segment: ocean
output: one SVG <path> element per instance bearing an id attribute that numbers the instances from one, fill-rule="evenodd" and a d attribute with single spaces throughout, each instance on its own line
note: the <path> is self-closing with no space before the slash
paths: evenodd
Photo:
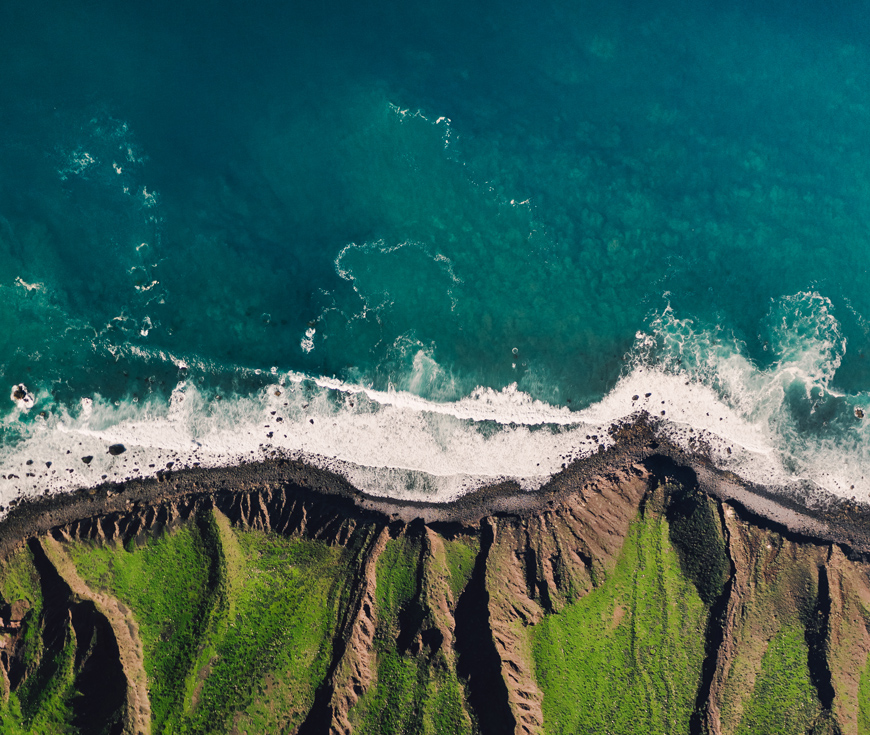
<path id="1" fill-rule="evenodd" d="M 0 427 L 0 502 L 179 469 L 293 456 L 338 472 L 370 494 L 447 502 L 476 487 L 507 479 L 534 490 L 569 462 L 609 447 L 613 423 L 647 413 L 674 442 L 708 451 L 716 465 L 784 492 L 818 490 L 866 502 L 870 497 L 870 155 L 870 3 L 761 0 L 726 3 L 622 0 L 397 3 L 212 1 L 128 3 L 6 0 L 0 8 Z"/>

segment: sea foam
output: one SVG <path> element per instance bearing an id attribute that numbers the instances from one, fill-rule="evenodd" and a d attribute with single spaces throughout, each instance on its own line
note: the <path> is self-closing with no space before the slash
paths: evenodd
<path id="1" fill-rule="evenodd" d="M 752 481 L 774 487 L 800 483 L 864 501 L 870 499 L 870 483 L 862 473 L 867 459 L 867 427 L 855 417 L 855 407 L 867 403 L 864 396 L 843 396 L 830 387 L 846 347 L 826 299 L 812 292 L 782 299 L 771 313 L 774 359 L 766 368 L 753 363 L 740 342 L 676 317 L 668 306 L 638 337 L 624 374 L 601 400 L 580 410 L 548 404 L 511 385 L 499 390 L 480 387 L 458 401 L 433 401 L 404 390 L 381 390 L 334 378 L 268 369 L 257 371 L 268 383 L 251 395 L 230 397 L 202 389 L 192 380 L 180 380 L 169 398 L 110 402 L 98 396 L 83 398 L 79 406 L 33 420 L 24 438 L 0 452 L 0 502 L 17 496 L 57 492 L 194 466 L 214 467 L 278 456 L 298 458 L 340 474 L 368 494 L 445 503 L 473 489 L 510 478 L 526 490 L 536 489 L 567 464 L 611 445 L 610 426 L 643 413 L 655 419 L 664 435 L 689 450 L 703 442 L 716 464 Z M 118 456 L 107 452 L 112 444 L 123 444 L 127 450 Z M 163 356 L 177 364 L 188 364 L 176 356 Z"/>

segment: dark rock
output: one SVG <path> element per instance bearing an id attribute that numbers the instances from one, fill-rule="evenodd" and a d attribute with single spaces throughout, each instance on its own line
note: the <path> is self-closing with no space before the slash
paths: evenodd
<path id="1" fill-rule="evenodd" d="M 122 454 L 126 451 L 126 447 L 121 443 L 111 445 L 108 449 L 108 454 L 115 456 Z"/>
<path id="2" fill-rule="evenodd" d="M 88 456 L 82 457 L 82 461 L 88 466 L 93 459 L 93 456 Z"/>

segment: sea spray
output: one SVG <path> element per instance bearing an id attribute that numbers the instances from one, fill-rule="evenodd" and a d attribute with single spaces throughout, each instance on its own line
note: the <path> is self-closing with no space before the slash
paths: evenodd
<path id="1" fill-rule="evenodd" d="M 146 6 L 97 4 L 86 16 L 66 7 L 28 6 L 0 25 L 4 93 L 0 162 L 0 370 L 8 402 L 0 407 L 0 490 L 2 501 L 193 465 L 212 466 L 282 454 L 334 469 L 374 494 L 447 500 L 482 484 L 513 477 L 525 488 L 536 488 L 565 464 L 609 446 L 611 426 L 643 413 L 685 448 L 704 447 L 716 464 L 767 485 L 813 484 L 844 496 L 867 500 L 870 310 L 866 276 L 868 193 L 864 145 L 869 54 L 852 9 L 694 6 L 636 8 L 623 2 L 500 8 L 345 3 L 340 13 L 256 7 L 205 17 L 196 3 L 183 13 L 161 0 Z"/>

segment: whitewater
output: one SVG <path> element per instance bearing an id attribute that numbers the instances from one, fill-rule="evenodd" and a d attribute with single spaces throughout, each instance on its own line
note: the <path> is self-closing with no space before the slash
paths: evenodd
<path id="1" fill-rule="evenodd" d="M 718 467 L 757 484 L 781 489 L 813 489 L 864 502 L 870 501 L 870 480 L 864 475 L 868 442 L 862 417 L 866 396 L 848 397 L 829 387 L 845 347 L 827 299 L 813 292 L 782 299 L 781 343 L 770 346 L 779 356 L 770 368 L 760 369 L 740 351 L 740 344 L 695 331 L 690 322 L 678 320 L 669 307 L 653 321 L 649 333 L 638 332 L 627 372 L 603 399 L 581 410 L 547 404 L 510 385 L 500 391 L 481 387 L 456 402 L 436 402 L 402 390 L 378 390 L 344 381 L 270 369 L 268 383 L 253 396 L 224 398 L 197 388 L 193 381 L 179 380 L 168 401 L 111 403 L 98 396 L 83 398 L 77 411 L 34 422 L 28 436 L 0 455 L 1 501 L 144 477 L 188 467 L 218 467 L 279 457 L 299 459 L 339 474 L 366 493 L 400 499 L 448 502 L 472 490 L 504 480 L 515 480 L 523 490 L 535 490 L 568 464 L 612 446 L 611 429 L 642 414 L 653 419 L 660 433 L 688 452 L 705 451 Z M 789 403 L 795 393 L 836 426 L 853 425 L 832 434 L 801 432 Z M 419 351 L 416 372 L 439 369 Z M 18 399 L 17 412 L 32 411 L 32 396 Z M 121 444 L 126 451 L 113 455 L 108 447 Z"/>
<path id="2" fill-rule="evenodd" d="M 38 0 L 22 9 L 0 8 L 0 234 L 0 503 L 171 472 L 286 457 L 336 472 L 371 495 L 447 503 L 482 486 L 513 480 L 523 492 L 538 489 L 565 466 L 611 447 L 615 427 L 643 416 L 665 438 L 760 486 L 870 502 L 870 321 L 870 163 L 864 153 L 870 121 L 870 40 L 861 3 L 846 3 L 831 13 L 813 3 L 610 2 L 478 5 L 449 0 L 430 8 L 383 1 L 299 10 L 282 3 L 201 5 L 156 0 L 144 7 L 95 2 L 87 14 L 54 0 Z"/>

